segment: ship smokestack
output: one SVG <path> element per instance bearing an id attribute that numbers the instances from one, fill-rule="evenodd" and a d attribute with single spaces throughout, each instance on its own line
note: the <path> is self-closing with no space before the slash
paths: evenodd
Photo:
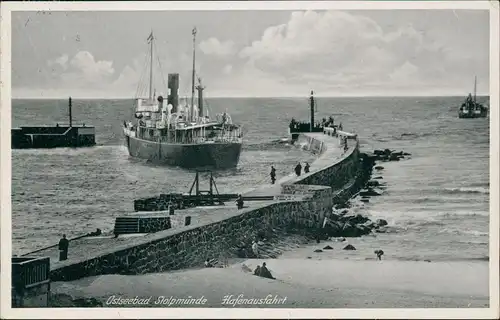
<path id="1" fill-rule="evenodd" d="M 167 104 L 171 104 L 173 108 L 172 109 L 171 113 L 175 113 L 178 111 L 179 99 L 178 93 L 179 91 L 179 76 L 178 72 L 173 74 L 168 74 L 168 91 Z"/>

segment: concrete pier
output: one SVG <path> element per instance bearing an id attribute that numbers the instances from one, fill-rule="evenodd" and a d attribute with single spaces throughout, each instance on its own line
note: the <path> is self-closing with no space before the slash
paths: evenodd
<path id="1" fill-rule="evenodd" d="M 235 205 L 228 203 L 224 206 L 208 207 L 200 207 L 177 211 L 170 218 L 171 229 L 153 233 L 126 235 L 116 238 L 109 236 L 86 237 L 70 242 L 68 260 L 58 261 L 58 248 L 50 248 L 36 253 L 51 258 L 51 281 L 71 280 L 94 275 L 115 273 L 138 274 L 201 266 L 206 258 L 219 256 L 240 243 L 250 241 L 260 232 L 293 225 L 305 229 L 313 230 L 322 224 L 325 214 L 331 212 L 334 203 L 341 201 L 355 193 L 359 187 L 356 182 L 361 176 L 358 142 L 354 137 L 346 151 L 341 147 L 338 136 L 332 136 L 325 133 L 305 133 L 300 135 L 297 143 L 310 152 L 318 154 L 318 158 L 311 165 L 310 172 L 297 177 L 294 173 L 280 179 L 273 185 L 260 186 L 243 194 L 246 195 L 275 195 L 274 200 L 245 203 L 245 208 L 238 210 Z M 153 213 L 140 212 L 129 216 L 169 216 L 168 211 L 157 211 Z M 191 216 L 190 226 L 184 226 L 185 216 Z"/>

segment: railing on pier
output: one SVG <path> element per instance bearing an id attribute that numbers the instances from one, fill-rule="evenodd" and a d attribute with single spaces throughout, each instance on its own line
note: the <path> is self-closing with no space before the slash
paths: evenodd
<path id="1" fill-rule="evenodd" d="M 49 277 L 50 271 L 50 258 L 48 257 L 31 258 L 27 257 L 12 257 L 12 287 L 18 290 L 23 290 L 40 284 L 45 283 L 50 281 Z"/>

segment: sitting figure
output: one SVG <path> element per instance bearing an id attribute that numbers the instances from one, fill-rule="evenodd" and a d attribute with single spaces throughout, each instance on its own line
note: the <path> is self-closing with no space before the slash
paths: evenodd
<path id="1" fill-rule="evenodd" d="M 260 276 L 261 274 L 261 269 L 259 265 L 258 265 L 254 271 L 254 275 Z"/>
<path id="2" fill-rule="evenodd" d="M 256 274 L 262 277 L 271 279 L 275 279 L 267 268 L 266 265 L 265 261 L 262 266 L 262 267 L 259 268 L 259 274 Z"/>

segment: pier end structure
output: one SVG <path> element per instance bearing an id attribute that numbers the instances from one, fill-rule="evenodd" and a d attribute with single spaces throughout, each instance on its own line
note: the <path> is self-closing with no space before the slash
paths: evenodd
<path id="1" fill-rule="evenodd" d="M 48 307 L 50 295 L 50 257 L 12 257 L 11 263 L 12 269 L 12 276 L 11 295 L 12 307 L 25 307 L 29 308 L 38 307 Z"/>
<path id="2" fill-rule="evenodd" d="M 352 135 L 348 150 L 339 147 L 341 137 L 337 134 L 333 136 L 326 131 L 319 133 L 302 133 L 298 139 L 303 149 L 318 154 L 318 158 L 312 163 L 310 172 L 297 177 L 293 175 L 281 178 L 278 185 L 261 187 L 248 193 L 261 193 L 274 194 L 274 200 L 251 202 L 240 210 L 231 205 L 212 208 L 201 207 L 176 211 L 175 215 L 170 217 L 171 229 L 128 237 L 103 237 L 96 239 L 81 239 L 70 243 L 69 260 L 61 261 L 52 258 L 50 277 L 52 281 L 65 281 L 102 274 L 140 274 L 165 271 L 202 266 L 206 258 L 217 258 L 234 251 L 240 244 L 254 240 L 259 234 L 272 233 L 274 228 L 301 230 L 305 232 L 313 231 L 322 225 L 324 217 L 332 211 L 332 206 L 345 201 L 359 190 L 363 176 L 362 163 L 356 136 Z M 38 252 L 53 257 L 57 257 L 57 249 Z M 187 227 L 183 221 L 187 215 L 191 217 L 191 222 Z M 154 212 L 155 216 L 163 212 Z"/>
<path id="3" fill-rule="evenodd" d="M 56 124 L 56 126 L 23 126 L 11 129 L 11 149 L 51 148 L 68 147 L 87 147 L 96 145 L 95 132 L 95 127 L 83 124 L 73 124 L 72 105 L 71 96 L 68 101 L 68 124 Z"/>

